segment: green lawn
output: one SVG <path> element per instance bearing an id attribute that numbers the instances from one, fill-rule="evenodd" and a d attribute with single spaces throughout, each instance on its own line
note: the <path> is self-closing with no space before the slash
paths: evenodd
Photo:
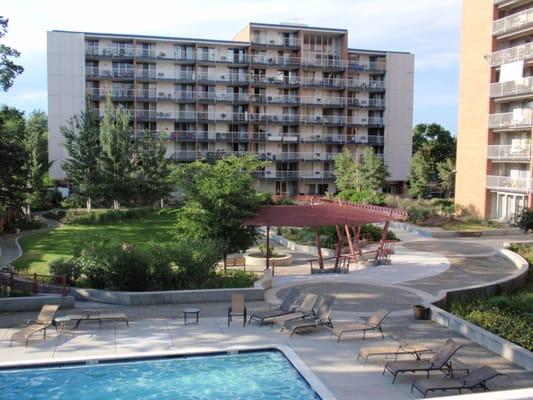
<path id="1" fill-rule="evenodd" d="M 97 234 L 106 238 L 129 242 L 142 248 L 147 246 L 151 240 L 163 245 L 173 242 L 173 226 L 177 217 L 173 214 L 167 215 L 155 215 L 141 221 L 101 225 L 64 225 L 56 229 L 47 232 L 30 235 L 20 238 L 20 243 L 24 252 L 23 256 L 13 263 L 16 269 L 45 274 L 49 274 L 48 263 L 57 258 L 64 257 L 68 258 L 72 256 L 72 250 L 75 243 L 83 236 L 89 234 Z"/>

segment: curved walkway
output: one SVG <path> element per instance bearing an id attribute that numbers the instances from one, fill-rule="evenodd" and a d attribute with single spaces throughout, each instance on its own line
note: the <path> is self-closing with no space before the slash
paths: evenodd
<path id="1" fill-rule="evenodd" d="M 411 305 L 423 302 L 430 302 L 444 289 L 458 288 L 492 282 L 506 277 L 516 272 L 516 266 L 509 260 L 497 255 L 497 248 L 467 240 L 454 240 L 432 239 L 402 242 L 392 260 L 392 264 L 351 272 L 346 275 L 334 274 L 306 276 L 275 276 L 273 288 L 265 294 L 267 301 L 278 304 L 290 288 L 297 288 L 304 292 L 319 294 L 332 293 L 337 299 L 334 309 L 341 312 L 348 311 L 363 316 L 369 315 L 381 308 L 387 308 L 396 315 L 405 315 L 411 313 Z"/>

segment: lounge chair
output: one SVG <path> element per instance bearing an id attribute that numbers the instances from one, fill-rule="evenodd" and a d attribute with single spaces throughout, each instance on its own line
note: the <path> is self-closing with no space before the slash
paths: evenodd
<path id="1" fill-rule="evenodd" d="M 316 315 L 309 316 L 302 319 L 288 321 L 283 325 L 282 330 L 290 330 L 290 337 L 302 330 L 324 326 L 331 326 L 331 321 L 330 316 L 333 305 L 335 301 L 335 297 L 328 295 L 322 295 L 316 308 Z"/>
<path id="2" fill-rule="evenodd" d="M 363 359 L 366 365 L 370 357 L 377 356 L 381 356 L 386 358 L 393 356 L 395 362 L 399 356 L 414 356 L 417 360 L 421 358 L 421 355 L 435 352 L 426 346 L 414 344 L 415 345 L 400 344 L 396 345 L 389 345 L 365 347 L 361 348 L 357 358 L 357 360 Z"/>
<path id="3" fill-rule="evenodd" d="M 488 391 L 486 384 L 486 382 L 498 376 L 503 375 L 489 366 L 483 366 L 474 370 L 463 377 L 459 378 L 452 378 L 440 377 L 422 380 L 420 379 L 414 381 L 411 388 L 411 394 L 415 388 L 423 395 L 424 399 L 429 391 L 438 391 L 457 390 L 461 394 L 464 389 L 472 390 L 478 388 Z"/>
<path id="4" fill-rule="evenodd" d="M 297 319 L 301 319 L 309 316 L 314 314 L 314 308 L 316 303 L 317 305 L 318 296 L 311 293 L 307 293 L 300 297 L 302 300 L 299 306 L 295 308 L 293 312 L 286 314 L 274 317 L 264 318 L 263 322 L 274 324 L 282 325 L 289 321 Z"/>
<path id="5" fill-rule="evenodd" d="M 277 317 L 283 315 L 288 314 L 294 311 L 294 307 L 296 302 L 300 296 L 301 292 L 295 288 L 291 288 L 287 294 L 285 298 L 278 308 L 270 310 L 261 311 L 257 311 L 251 314 L 249 319 L 249 323 L 253 320 L 257 320 L 261 326 L 263 324 L 265 319 L 270 318 Z"/>
<path id="6" fill-rule="evenodd" d="M 390 313 L 390 312 L 384 309 L 380 309 L 375 313 L 371 316 L 367 322 L 344 322 L 333 324 L 333 328 L 330 328 L 331 335 L 334 335 L 338 337 L 337 342 L 340 341 L 343 334 L 348 333 L 362 331 L 363 333 L 362 339 L 365 340 L 366 331 L 376 330 L 380 330 L 383 340 L 384 336 L 383 330 L 381 325 L 383 321 Z"/>
<path id="7" fill-rule="evenodd" d="M 16 332 L 11 336 L 10 347 L 14 341 L 24 341 L 26 346 L 27 346 L 29 340 L 33 335 L 38 333 L 43 332 L 43 341 L 46 337 L 46 330 L 51 326 L 55 326 L 54 322 L 54 318 L 56 313 L 59 308 L 59 305 L 44 305 L 41 310 L 36 320 L 27 321 L 27 326 L 23 329 Z"/>
<path id="8" fill-rule="evenodd" d="M 246 312 L 245 299 L 244 294 L 232 294 L 232 298 L 231 305 L 228 310 L 228 319 L 227 323 L 229 328 L 233 316 L 243 316 L 243 326 L 245 326 L 247 317 Z"/>
<path id="9" fill-rule="evenodd" d="M 427 378 L 429 378 L 430 371 L 439 371 L 446 369 L 451 374 L 454 372 L 450 360 L 454 355 L 462 346 L 451 339 L 448 339 L 430 359 L 426 359 L 390 362 L 386 363 L 383 372 L 384 375 L 387 370 L 393 375 L 393 379 L 392 383 L 394 383 L 399 373 L 412 372 L 426 372 Z"/>
<path id="10" fill-rule="evenodd" d="M 125 322 L 129 328 L 129 320 L 126 314 L 122 313 L 103 313 L 99 311 L 93 311 L 91 312 L 87 312 L 83 314 L 79 314 L 69 315 L 65 316 L 71 321 L 76 321 L 75 328 L 79 328 L 78 327 L 82 321 L 98 321 L 100 328 L 103 321 L 114 321 Z"/>

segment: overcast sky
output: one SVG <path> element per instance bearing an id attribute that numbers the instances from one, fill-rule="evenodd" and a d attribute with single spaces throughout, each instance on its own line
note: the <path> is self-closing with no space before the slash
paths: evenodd
<path id="1" fill-rule="evenodd" d="M 406 51 L 415 53 L 415 102 L 414 122 L 437 122 L 456 133 L 460 21 L 460 0 L 288 0 L 161 0 L 137 1 L 93 0 L 89 1 L 63 0 L 32 1 L 28 0 L 2 0 L 0 13 L 10 19 L 8 33 L 1 42 L 22 52 L 19 61 L 26 70 L 7 93 L 0 93 L 0 103 L 20 108 L 28 112 L 34 109 L 47 110 L 46 55 L 46 31 L 55 29 L 96 32 L 119 33 L 222 39 L 230 39 L 250 21 L 267 23 L 296 22 L 322 27 L 345 28 L 349 30 L 349 46 L 355 48 Z"/>

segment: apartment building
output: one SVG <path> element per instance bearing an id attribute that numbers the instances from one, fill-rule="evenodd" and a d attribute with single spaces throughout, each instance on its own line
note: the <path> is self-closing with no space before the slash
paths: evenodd
<path id="1" fill-rule="evenodd" d="M 102 115 L 105 98 L 111 96 L 114 106 L 121 106 L 130 112 L 134 137 L 143 131 L 164 132 L 168 138 L 167 156 L 178 163 L 200 159 L 212 160 L 232 154 L 251 153 L 272 163 L 257 174 L 258 189 L 283 195 L 318 194 L 335 191 L 333 158 L 345 147 L 360 157 L 366 146 L 372 146 L 388 166 L 390 173 L 390 191 L 401 191 L 410 169 L 414 56 L 410 53 L 348 49 L 348 31 L 343 29 L 318 28 L 299 25 L 250 23 L 231 40 L 215 40 L 56 31 L 48 32 L 49 153 L 52 164 L 50 174 L 52 179 L 61 180 L 66 177 L 60 166 L 66 156 L 60 129 L 67 119 L 80 112 L 87 97 Z"/>
<path id="2" fill-rule="evenodd" d="M 531 142 L 533 97 L 533 0 L 469 0 L 463 2 L 460 79 L 456 191 L 456 201 L 482 217 L 511 222 L 524 207 L 531 207 L 533 190 Z"/>

